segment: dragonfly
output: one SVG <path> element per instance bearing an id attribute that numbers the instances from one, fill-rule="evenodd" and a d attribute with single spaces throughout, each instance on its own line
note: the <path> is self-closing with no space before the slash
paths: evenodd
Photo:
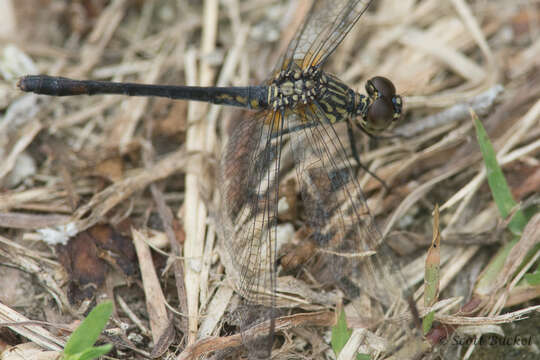
<path id="1" fill-rule="evenodd" d="M 278 249 L 278 228 L 280 224 L 281 183 L 288 169 L 294 171 L 302 204 L 302 217 L 299 222 L 304 234 L 303 242 L 313 245 L 304 257 L 290 261 L 301 267 L 310 264 L 317 283 L 337 286 L 351 302 L 362 292 L 388 306 L 402 297 L 403 282 L 399 269 L 375 224 L 358 180 L 358 169 L 362 166 L 356 148 L 354 129 L 358 128 L 370 135 L 377 135 L 395 125 L 402 116 L 403 102 L 393 83 L 385 77 L 376 76 L 366 82 L 366 94 L 360 94 L 323 68 L 338 46 L 372 3 L 372 0 L 314 0 L 306 17 L 276 65 L 271 77 L 259 86 L 231 87 L 204 87 L 159 85 L 70 79 L 43 75 L 29 75 L 20 79 L 18 87 L 24 91 L 56 96 L 111 94 L 164 97 L 172 99 L 199 101 L 248 109 L 252 113 L 239 119 L 227 141 L 220 165 L 220 184 L 219 235 L 227 247 L 231 270 L 236 280 L 236 289 L 250 307 L 261 306 L 271 311 L 260 311 L 263 320 L 270 322 L 268 333 L 261 337 L 244 339 L 250 358 L 270 358 L 273 346 L 279 276 L 285 262 Z M 345 123 L 347 136 L 341 136 L 336 128 Z M 245 314 L 242 331 L 252 325 Z"/>

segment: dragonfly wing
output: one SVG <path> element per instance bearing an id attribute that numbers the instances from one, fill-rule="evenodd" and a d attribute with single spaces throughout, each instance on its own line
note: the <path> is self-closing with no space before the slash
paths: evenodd
<path id="1" fill-rule="evenodd" d="M 303 113 L 304 121 L 313 125 L 303 127 L 296 136 L 291 136 L 290 140 L 305 214 L 305 223 L 311 230 L 310 240 L 315 243 L 317 250 L 315 271 L 321 283 L 343 284 L 349 279 L 354 281 L 358 290 L 363 291 L 387 306 L 402 299 L 404 281 L 396 261 L 391 251 L 384 243 L 376 226 L 357 178 L 356 171 L 350 160 L 350 152 L 342 142 L 335 126 L 331 125 L 324 112 L 315 102 L 304 109 Z M 285 128 L 296 126 L 297 120 L 288 123 L 294 116 L 285 116 Z M 354 291 L 342 288 L 349 297 L 354 297 Z"/>
<path id="2" fill-rule="evenodd" d="M 295 172 L 302 199 L 303 208 L 301 220 L 309 235 L 300 240 L 314 243 L 315 252 L 302 266 L 308 269 L 322 285 L 338 285 L 351 300 L 360 290 L 388 305 L 401 298 L 403 281 L 400 272 L 381 239 L 349 159 L 351 153 L 341 141 L 335 127 L 328 122 L 323 111 L 315 103 L 308 105 L 276 112 L 262 112 L 254 117 L 244 117 L 234 125 L 234 136 L 229 138 L 221 166 L 221 209 L 219 222 L 230 265 L 226 271 L 235 278 L 237 291 L 260 317 L 252 319 L 252 311 L 246 310 L 241 317 L 243 331 L 263 321 L 270 321 L 269 331 L 262 336 L 243 339 L 251 355 L 255 358 L 270 355 L 274 330 L 273 322 L 277 315 L 276 307 L 281 305 L 276 298 L 279 232 L 278 215 L 279 183 L 288 169 Z"/>
<path id="3" fill-rule="evenodd" d="M 252 358 L 262 358 L 269 357 L 273 341 L 273 323 L 275 316 L 276 264 L 277 196 L 280 163 L 281 137 L 273 137 L 272 130 L 281 127 L 280 112 L 261 112 L 254 116 L 246 116 L 233 124 L 234 128 L 232 134 L 227 141 L 224 154 L 222 158 L 220 180 L 221 204 L 219 226 L 226 250 L 222 252 L 226 257 L 227 274 L 234 277 L 237 292 L 245 299 L 249 308 L 240 315 L 241 329 L 244 334 L 248 328 L 266 320 L 272 322 L 269 332 L 265 335 L 254 338 L 245 338 L 244 342 Z M 252 316 L 254 312 L 260 316 Z"/>
<path id="4" fill-rule="evenodd" d="M 313 66 L 322 66 L 354 25 L 369 6 L 372 0 L 354 0 L 344 1 L 322 0 L 315 0 L 305 20 L 290 43 L 284 55 L 278 64 L 277 71 L 286 70 L 290 68 L 294 62 L 303 69 Z"/>

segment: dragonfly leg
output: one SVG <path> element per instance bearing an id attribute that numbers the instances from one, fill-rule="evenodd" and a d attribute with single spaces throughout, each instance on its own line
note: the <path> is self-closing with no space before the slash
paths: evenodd
<path id="1" fill-rule="evenodd" d="M 379 181 L 385 190 L 389 192 L 389 188 L 384 181 L 366 167 L 360 160 L 356 142 L 353 131 L 351 123 L 347 120 L 347 131 L 353 157 L 355 161 L 357 166 L 356 165 L 355 176 L 357 177 L 360 169 L 362 169 L 372 176 L 374 178 Z"/>

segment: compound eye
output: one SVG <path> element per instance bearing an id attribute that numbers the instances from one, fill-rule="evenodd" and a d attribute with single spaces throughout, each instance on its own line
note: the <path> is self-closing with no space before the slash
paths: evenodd
<path id="1" fill-rule="evenodd" d="M 388 128 L 391 124 L 394 116 L 394 109 L 393 104 L 391 100 L 387 98 L 382 97 L 375 100 L 371 105 L 368 111 L 365 125 L 368 131 L 375 133 L 383 131 Z"/>
<path id="2" fill-rule="evenodd" d="M 386 78 L 381 76 L 376 76 L 378 77 L 375 77 L 370 80 L 371 84 L 376 91 L 378 92 L 381 97 L 385 97 L 389 99 L 390 99 L 396 94 L 396 90 L 394 85 L 390 80 Z M 367 90 L 369 94 L 369 90 L 367 89 Z"/>

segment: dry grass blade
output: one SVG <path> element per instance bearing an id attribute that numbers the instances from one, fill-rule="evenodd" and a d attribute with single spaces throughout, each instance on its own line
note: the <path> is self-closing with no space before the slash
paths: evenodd
<path id="1" fill-rule="evenodd" d="M 213 338 L 209 338 L 200 340 L 196 343 L 188 347 L 177 359 L 180 360 L 195 359 L 199 356 L 208 352 L 239 346 L 242 344 L 242 334 L 237 334 L 232 336 Z M 300 314 L 283 317 L 276 319 L 276 330 L 280 331 L 299 326 L 330 326 L 334 324 L 336 315 L 332 312 L 314 312 L 312 313 Z M 271 325 L 269 321 L 249 329 L 249 333 L 260 334 L 265 334 Z"/>
<path id="2" fill-rule="evenodd" d="M 196 338 L 199 320 L 199 301 L 200 273 L 206 223 L 207 210 L 199 195 L 199 180 L 196 174 L 186 174 L 186 185 L 185 218 L 184 225 L 186 229 L 186 241 L 184 246 L 186 286 L 188 313 L 188 344 L 193 344 Z M 186 134 L 186 147 L 188 151 L 202 151 L 210 153 L 213 149 L 215 140 L 213 135 L 215 131 L 208 122 L 202 121 L 203 113 L 207 108 L 207 104 L 197 104 L 191 103 L 188 112 L 188 123 L 192 123 Z M 215 47 L 218 13 L 218 2 L 214 0 L 205 0 L 203 4 L 203 18 L 201 52 L 204 56 L 209 54 Z M 196 74 L 194 53 L 192 49 L 186 56 L 186 76 L 188 85 L 208 86 L 212 83 L 215 71 L 204 59 L 200 65 L 200 72 Z"/>
<path id="3" fill-rule="evenodd" d="M 169 327 L 169 320 L 165 304 L 165 298 L 161 289 L 151 256 L 150 250 L 145 240 L 145 236 L 136 230 L 133 230 L 133 241 L 137 252 L 146 299 L 151 330 L 154 342 L 157 343 L 160 338 L 166 331 Z"/>
<path id="4" fill-rule="evenodd" d="M 12 329 L 16 333 L 29 339 L 33 342 L 46 349 L 58 351 L 62 350 L 62 349 L 65 344 L 64 340 L 52 334 L 41 326 L 37 325 L 32 325 L 30 320 L 4 304 L 0 303 L 0 326 L 6 326 Z"/>

